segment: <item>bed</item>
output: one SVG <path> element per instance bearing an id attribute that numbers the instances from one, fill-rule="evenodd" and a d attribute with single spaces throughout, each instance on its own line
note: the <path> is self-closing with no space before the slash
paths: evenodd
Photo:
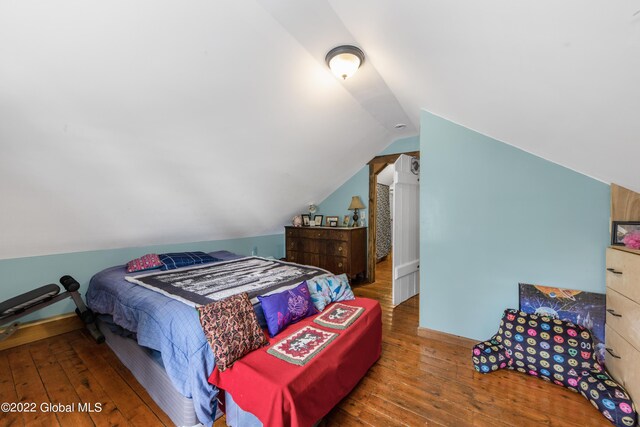
<path id="1" fill-rule="evenodd" d="M 102 270 L 92 278 L 86 296 L 88 306 L 99 315 L 101 327 L 104 331 L 108 344 L 158 404 L 177 425 L 184 426 L 200 423 L 210 426 L 220 414 L 218 402 L 226 400 L 227 424 L 237 426 L 258 426 L 262 424 L 255 415 L 240 408 L 228 392 L 225 397 L 208 380 L 216 365 L 211 349 L 202 330 L 196 309 L 180 301 L 126 280 L 127 274 L 123 265 Z M 219 251 L 209 254 L 225 263 L 242 257 L 227 251 Z M 261 325 L 265 327 L 264 316 L 259 304 L 255 304 L 254 309 Z"/>

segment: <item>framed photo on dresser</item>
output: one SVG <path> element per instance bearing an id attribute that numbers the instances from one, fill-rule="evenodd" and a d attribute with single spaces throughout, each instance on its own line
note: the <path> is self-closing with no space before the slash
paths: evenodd
<path id="1" fill-rule="evenodd" d="M 326 219 L 326 224 L 324 225 L 331 227 L 337 227 L 339 219 L 339 217 L 337 216 L 327 216 Z"/>
<path id="2" fill-rule="evenodd" d="M 304 226 L 310 226 L 310 215 L 306 214 L 302 214 L 303 227 Z"/>
<path id="3" fill-rule="evenodd" d="M 349 226 L 350 218 L 351 218 L 350 215 L 345 215 L 343 219 L 342 226 L 343 227 L 347 227 Z"/>
<path id="4" fill-rule="evenodd" d="M 623 240 L 628 234 L 640 232 L 640 222 L 636 221 L 613 221 L 612 226 L 612 231 L 611 235 L 612 239 L 611 244 L 613 245 L 624 246 Z"/>
<path id="5" fill-rule="evenodd" d="M 324 216 L 322 215 L 315 215 L 314 218 L 315 226 L 322 226 L 322 224 Z"/>

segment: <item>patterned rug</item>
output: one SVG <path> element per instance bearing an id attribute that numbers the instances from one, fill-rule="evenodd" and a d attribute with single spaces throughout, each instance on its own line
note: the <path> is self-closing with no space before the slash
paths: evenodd
<path id="1" fill-rule="evenodd" d="M 285 289 L 296 286 L 303 281 L 329 272 L 320 268 L 255 257 L 248 257 L 235 260 L 183 268 L 172 270 L 125 277 L 127 281 L 143 286 L 194 307 L 207 304 L 234 295 L 246 292 L 253 303 L 257 302 L 256 295 L 262 295 L 277 289 Z"/>
<path id="2" fill-rule="evenodd" d="M 364 308 L 360 307 L 355 307 L 339 303 L 335 303 L 328 309 L 313 321 L 319 325 L 335 329 L 345 329 L 351 325 L 364 311 Z"/>
<path id="3" fill-rule="evenodd" d="M 318 354 L 330 343 L 338 336 L 338 334 L 321 330 L 311 326 L 305 326 L 304 328 L 290 335 L 272 346 L 267 352 L 275 357 L 293 364 L 301 366 L 307 363 Z"/>

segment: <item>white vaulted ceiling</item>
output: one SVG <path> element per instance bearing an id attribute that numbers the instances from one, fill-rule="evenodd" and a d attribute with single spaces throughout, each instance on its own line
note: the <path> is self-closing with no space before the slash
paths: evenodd
<path id="1" fill-rule="evenodd" d="M 640 0 L 606 1 L 602 0 L 528 1 L 496 0 L 473 1 L 469 0 L 426 1 L 421 0 L 374 1 L 362 0 L 331 0 L 331 4 L 359 43 L 367 47 L 367 54 L 414 123 L 418 122 L 421 108 L 505 142 L 608 183 L 612 181 L 640 192 L 640 176 L 638 165 L 640 158 Z"/>
<path id="2" fill-rule="evenodd" d="M 418 132 L 421 108 L 601 180 L 640 190 L 636 161 L 640 156 L 640 14 L 640 0 L 563 2 L 358 0 L 114 1 L 63 0 L 54 2 L 0 0 L 0 258 L 153 244 L 208 240 L 275 233 L 309 202 L 320 202 L 394 139 Z M 364 67 L 352 79 L 340 83 L 324 66 L 324 53 L 341 42 L 360 45 L 367 55 Z M 400 120 L 409 124 L 403 132 L 392 128 Z"/>

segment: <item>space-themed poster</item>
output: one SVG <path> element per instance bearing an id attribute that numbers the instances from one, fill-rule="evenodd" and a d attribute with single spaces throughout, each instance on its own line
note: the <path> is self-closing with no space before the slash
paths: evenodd
<path id="1" fill-rule="evenodd" d="M 575 323 L 591 330 L 594 338 L 596 349 L 596 355 L 599 362 L 604 363 L 605 353 L 605 339 L 606 299 L 604 294 L 531 284 L 519 283 L 519 309 L 524 312 L 539 315 L 544 315 Z"/>

